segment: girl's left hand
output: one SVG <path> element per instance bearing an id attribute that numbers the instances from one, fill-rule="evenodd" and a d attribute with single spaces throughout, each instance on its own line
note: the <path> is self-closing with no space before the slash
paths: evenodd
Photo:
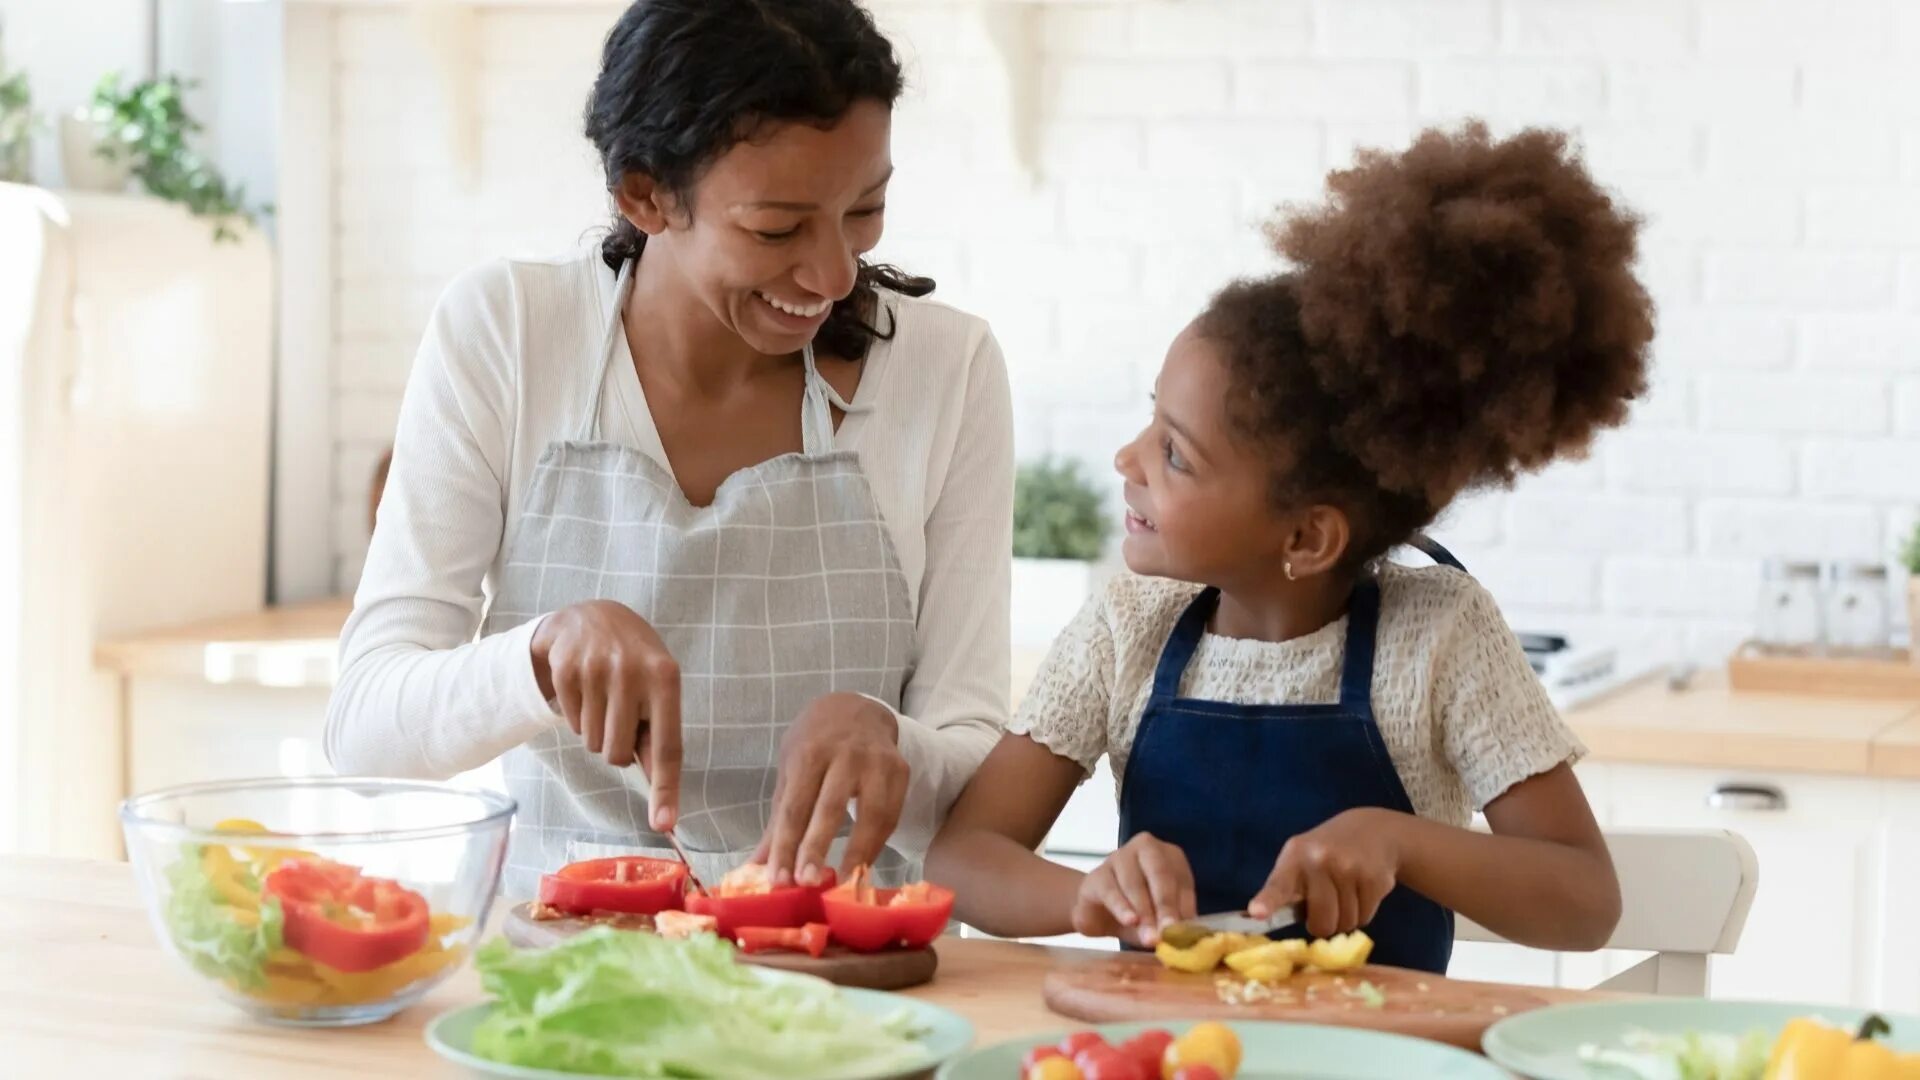
<path id="1" fill-rule="evenodd" d="M 1377 807 L 1361 807 L 1342 812 L 1315 829 L 1296 835 L 1285 844 L 1263 889 L 1249 902 L 1249 912 L 1261 919 L 1286 904 L 1304 900 L 1308 933 L 1320 939 L 1368 925 L 1399 878 L 1400 856 L 1395 812 Z"/>
<path id="2" fill-rule="evenodd" d="M 891 711 L 862 695 L 841 692 L 823 695 L 808 706 L 786 733 L 781 745 L 769 832 L 763 838 L 753 861 L 763 862 L 777 881 L 815 885 L 822 877 L 830 845 L 846 819 L 850 801 L 856 807 L 855 824 L 844 851 L 842 877 L 879 856 L 897 824 L 907 795 L 910 767 L 898 747 L 898 721 Z"/>

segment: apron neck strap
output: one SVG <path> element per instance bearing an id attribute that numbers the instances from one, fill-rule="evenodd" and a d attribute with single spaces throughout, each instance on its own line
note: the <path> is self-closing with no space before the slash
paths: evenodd
<path id="1" fill-rule="evenodd" d="M 1217 607 L 1220 593 L 1217 588 L 1209 586 L 1201 591 L 1191 602 L 1180 617 L 1163 650 L 1155 670 L 1152 691 L 1153 700 L 1164 703 L 1177 698 L 1181 679 L 1205 631 L 1205 626 Z"/>
<path id="2" fill-rule="evenodd" d="M 1370 709 L 1370 700 L 1380 596 L 1378 581 L 1369 574 L 1357 582 L 1350 597 L 1340 690 L 1340 702 L 1343 706 Z"/>
<path id="3" fill-rule="evenodd" d="M 1417 533 L 1407 541 L 1408 545 L 1425 554 L 1436 564 L 1466 571 L 1464 565 L 1446 548 L 1424 533 Z"/>
<path id="4" fill-rule="evenodd" d="M 631 258 L 624 261 L 617 275 L 612 298 L 606 317 L 598 360 L 594 366 L 585 411 L 577 426 L 578 438 L 583 441 L 598 441 L 600 408 L 605 386 L 612 363 L 617 351 L 618 336 L 624 332 L 622 316 L 624 307 L 632 289 L 635 260 Z"/>
<path id="5" fill-rule="evenodd" d="M 811 458 L 832 451 L 835 437 L 832 408 L 836 406 L 847 412 L 850 407 L 818 371 L 812 344 L 803 345 L 802 356 L 805 372 L 805 386 L 802 405 L 803 453 Z"/>
<path id="6" fill-rule="evenodd" d="M 1340 705 L 1370 709 L 1370 702 L 1380 595 L 1377 581 L 1369 575 L 1357 581 L 1350 598 L 1339 694 Z M 1164 703 L 1178 698 L 1179 685 L 1219 600 L 1219 589 L 1210 586 L 1197 595 L 1181 615 L 1166 644 L 1156 666 L 1151 693 L 1153 700 Z"/>
<path id="7" fill-rule="evenodd" d="M 842 397 L 818 371 L 812 346 L 810 342 L 801 350 L 805 372 L 805 388 L 802 405 L 803 450 L 807 456 L 825 455 L 834 449 L 835 433 L 832 410 L 837 407 L 843 413 L 856 412 L 856 406 Z M 597 441 L 599 434 L 599 418 L 604 389 L 623 328 L 622 314 L 633 285 L 634 259 L 627 259 L 618 273 L 588 396 L 586 409 L 576 428 L 582 441 Z"/>

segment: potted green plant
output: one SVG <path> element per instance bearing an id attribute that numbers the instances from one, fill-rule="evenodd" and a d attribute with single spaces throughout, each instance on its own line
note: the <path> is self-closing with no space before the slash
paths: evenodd
<path id="1" fill-rule="evenodd" d="M 1900 561 L 1909 574 L 1906 589 L 1908 625 L 1909 629 L 1909 660 L 1920 665 L 1920 522 L 1916 522 L 1909 532 L 1899 554 Z"/>
<path id="2" fill-rule="evenodd" d="M 31 140 L 39 123 L 32 105 L 31 91 L 24 72 L 9 72 L 0 56 L 0 182 L 27 183 L 31 178 Z"/>
<path id="3" fill-rule="evenodd" d="M 1111 530 L 1111 517 L 1103 495 L 1075 461 L 1046 459 L 1022 465 L 1016 475 L 1013 526 L 1012 642 L 1017 646 L 1045 647 L 1072 618 L 1091 592 L 1094 562 L 1102 556 Z"/>
<path id="4" fill-rule="evenodd" d="M 185 95 L 195 84 L 171 75 L 122 87 L 117 72 L 103 77 L 84 116 L 63 131 L 63 153 L 71 184 L 95 190 L 119 190 L 130 176 L 150 195 L 183 205 L 191 214 L 213 220 L 215 240 L 237 239 L 239 224 L 251 224 L 269 208 L 248 205 L 243 186 L 227 182 L 215 167 L 189 145 L 189 139 L 203 129 L 185 108 Z M 88 168 L 88 162 L 100 162 L 112 167 L 104 172 Z M 84 184 L 75 178 L 76 172 L 87 178 Z"/>

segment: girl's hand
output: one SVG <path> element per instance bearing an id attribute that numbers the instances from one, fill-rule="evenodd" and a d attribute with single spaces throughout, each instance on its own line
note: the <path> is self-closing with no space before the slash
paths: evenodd
<path id="1" fill-rule="evenodd" d="M 590 752 L 602 755 L 610 766 L 624 767 L 638 760 L 649 778 L 652 828 L 663 833 L 672 829 L 676 820 L 681 766 L 680 669 L 653 627 L 631 609 L 614 601 L 596 600 L 572 605 L 547 615 L 533 634 L 531 654 L 541 693 L 558 704 L 569 725 Z"/>
<path id="2" fill-rule="evenodd" d="M 1369 924 L 1398 879 L 1401 860 L 1396 819 L 1404 816 L 1378 807 L 1363 807 L 1342 812 L 1315 829 L 1296 835 L 1285 844 L 1264 887 L 1249 903 L 1249 913 L 1264 918 L 1283 905 L 1298 901 L 1305 902 L 1308 933 L 1321 939 Z"/>
<path id="3" fill-rule="evenodd" d="M 764 863 L 777 881 L 813 885 L 822 879 L 829 847 L 846 819 L 850 801 L 857 811 L 840 870 L 843 879 L 879 856 L 898 823 L 910 783 L 910 766 L 898 747 L 898 720 L 889 709 L 857 693 L 835 692 L 814 699 L 787 730 L 780 748 L 770 827 L 759 844 L 753 860 Z"/>
<path id="4" fill-rule="evenodd" d="M 1078 892 L 1072 918 L 1074 931 L 1090 937 L 1116 936 L 1142 946 L 1156 945 L 1161 926 L 1196 916 L 1195 881 L 1182 849 L 1143 832 L 1135 835 L 1085 877 Z"/>

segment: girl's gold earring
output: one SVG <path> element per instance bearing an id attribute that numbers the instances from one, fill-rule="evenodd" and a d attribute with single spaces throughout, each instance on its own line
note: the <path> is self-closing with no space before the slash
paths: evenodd
<path id="1" fill-rule="evenodd" d="M 1290 560 L 1283 561 L 1283 569 L 1287 580 L 1292 581 L 1296 580 L 1296 576 Z"/>

